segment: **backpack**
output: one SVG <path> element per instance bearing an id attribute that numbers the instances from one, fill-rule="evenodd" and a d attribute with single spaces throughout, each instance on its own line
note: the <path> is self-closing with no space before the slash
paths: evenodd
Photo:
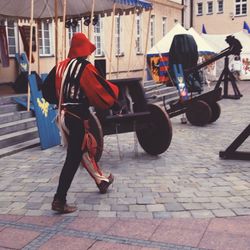
<path id="1" fill-rule="evenodd" d="M 42 92 L 43 97 L 48 103 L 53 104 L 57 104 L 58 106 L 58 98 L 56 93 L 55 78 L 56 67 L 54 67 L 50 72 L 46 78 L 45 79 L 42 85 L 40 85 L 40 88 Z"/>

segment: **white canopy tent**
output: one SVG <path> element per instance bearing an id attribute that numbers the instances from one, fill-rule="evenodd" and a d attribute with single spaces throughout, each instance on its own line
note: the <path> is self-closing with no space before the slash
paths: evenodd
<path id="1" fill-rule="evenodd" d="M 215 53 L 215 49 L 203 38 L 192 28 L 187 31 L 185 28 L 183 28 L 178 22 L 165 36 L 148 51 L 147 55 L 152 74 L 152 77 L 157 81 L 165 81 L 165 80 L 162 75 L 166 75 L 166 70 L 168 70 L 168 55 L 173 39 L 175 35 L 185 34 L 192 35 L 197 45 L 197 47 L 200 57 L 202 57 L 213 54 Z M 154 64 L 158 63 L 160 66 L 160 73 L 159 71 L 160 76 L 157 78 L 153 71 L 152 63 Z"/>
<path id="2" fill-rule="evenodd" d="M 240 41 L 243 48 L 240 56 L 241 58 L 240 79 L 243 80 L 249 80 L 250 78 L 250 36 L 246 33 L 243 31 L 242 31 L 232 34 L 234 37 Z M 231 34 L 214 35 L 216 34 L 202 34 L 202 37 L 213 46 L 217 53 L 218 53 L 229 46 L 225 40 L 227 38 L 226 37 Z M 221 61 L 217 63 L 217 67 L 220 73 L 224 64 Z M 234 62 L 235 64 L 234 58 L 233 56 L 230 56 L 230 66 L 232 69 Z"/>
<path id="3" fill-rule="evenodd" d="M 168 53 L 170 49 L 172 42 L 173 39 L 175 35 L 182 34 L 188 34 L 188 31 L 184 28 L 180 25 L 182 24 L 177 23 L 165 36 L 150 49 L 147 53 L 149 55 L 163 53 Z"/>

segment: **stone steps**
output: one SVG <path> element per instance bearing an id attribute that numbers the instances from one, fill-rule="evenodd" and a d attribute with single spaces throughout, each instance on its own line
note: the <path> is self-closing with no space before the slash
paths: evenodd
<path id="1" fill-rule="evenodd" d="M 22 107 L 14 102 L 13 97 L 20 97 L 24 95 L 14 95 L 8 96 L 0 97 L 0 158 L 9 155 L 13 154 L 32 147 L 40 145 L 39 140 L 38 129 L 36 123 L 36 119 L 32 111 L 27 111 Z"/>

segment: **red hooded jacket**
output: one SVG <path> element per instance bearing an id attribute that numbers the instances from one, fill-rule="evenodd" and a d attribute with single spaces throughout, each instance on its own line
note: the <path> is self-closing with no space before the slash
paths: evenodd
<path id="1" fill-rule="evenodd" d="M 57 97 L 59 100 L 61 86 L 64 80 L 64 84 L 69 84 L 72 88 L 72 81 L 77 80 L 80 87 L 83 92 L 86 96 L 90 104 L 91 105 L 99 109 L 107 109 L 114 105 L 118 97 L 119 90 L 117 86 L 111 83 L 105 79 L 100 75 L 95 67 L 85 59 L 87 56 L 91 55 L 96 48 L 88 39 L 83 33 L 75 33 L 72 38 L 71 45 L 67 59 L 59 63 L 56 67 L 56 91 Z M 78 95 L 72 93 L 72 91 L 68 93 L 70 97 L 71 93 L 74 98 Z M 74 85 L 73 89 L 76 91 L 77 89 Z M 66 97 L 64 92 L 63 99 Z"/>

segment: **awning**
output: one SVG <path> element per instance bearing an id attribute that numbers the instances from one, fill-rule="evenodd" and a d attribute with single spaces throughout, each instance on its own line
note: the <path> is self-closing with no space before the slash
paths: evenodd
<path id="1" fill-rule="evenodd" d="M 132 9 L 135 7 L 146 10 L 152 8 L 151 3 L 141 0 L 96 0 L 95 3 L 94 10 L 95 14 L 108 14 L 112 12 L 113 4 L 116 3 L 116 11 L 123 11 Z M 0 0 L 0 16 L 7 18 L 24 19 L 29 19 L 31 11 L 31 0 Z M 80 17 L 88 15 L 91 13 L 93 0 L 67 0 L 67 8 L 66 12 L 67 17 Z M 54 0 L 34 0 L 34 19 L 51 19 L 54 15 Z M 61 17 L 63 16 L 63 4 L 64 0 L 58 0 L 58 16 Z"/>

